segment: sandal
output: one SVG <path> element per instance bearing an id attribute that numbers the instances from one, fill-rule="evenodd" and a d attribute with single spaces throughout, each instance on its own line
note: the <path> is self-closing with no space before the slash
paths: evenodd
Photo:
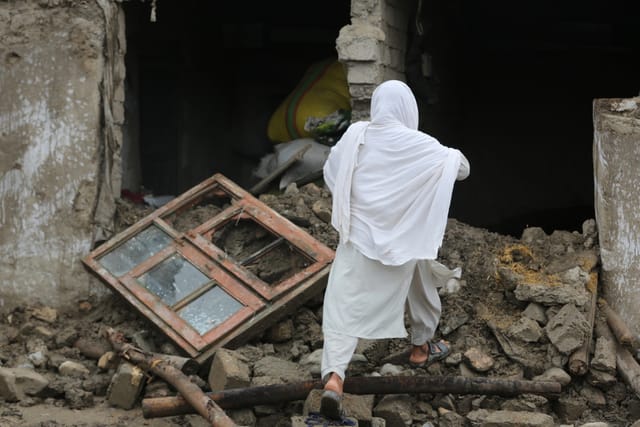
<path id="1" fill-rule="evenodd" d="M 324 417 L 335 420 L 340 420 L 343 415 L 342 402 L 343 396 L 334 391 L 330 390 L 325 390 L 322 395 L 321 399 L 320 408 L 320 412 Z"/>
<path id="2" fill-rule="evenodd" d="M 450 349 L 448 345 L 443 341 L 434 342 L 428 341 L 424 344 L 428 346 L 428 356 L 423 362 L 417 363 L 409 361 L 409 365 L 413 368 L 423 368 L 428 366 L 438 361 L 445 359 L 450 353 Z"/>

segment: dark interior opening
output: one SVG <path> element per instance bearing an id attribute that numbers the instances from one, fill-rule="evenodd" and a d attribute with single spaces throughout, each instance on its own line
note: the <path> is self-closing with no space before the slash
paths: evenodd
<path id="1" fill-rule="evenodd" d="M 439 139 L 443 144 L 461 149 L 471 162 L 471 177 L 456 186 L 450 215 L 469 224 L 519 236 L 526 226 L 539 226 L 549 233 L 555 230 L 580 230 L 584 219 L 594 218 L 592 150 L 593 137 L 592 102 L 595 98 L 625 98 L 637 96 L 640 89 L 640 8 L 638 2 L 564 1 L 509 2 L 505 1 L 483 2 L 460 0 L 456 1 L 423 1 L 421 17 L 423 36 L 418 37 L 415 24 L 410 22 L 407 70 L 408 81 L 420 99 L 422 129 Z M 434 70 L 428 78 L 421 71 L 423 52 L 431 57 L 423 62 Z"/>
<path id="2" fill-rule="evenodd" d="M 584 220 L 594 217 L 592 101 L 597 98 L 625 98 L 637 96 L 640 89 L 640 6 L 639 2 L 554 1 L 544 0 L 530 3 L 423 0 L 421 14 L 422 36 L 416 35 L 415 19 L 410 20 L 406 78 L 420 101 L 422 129 L 439 139 L 443 144 L 461 149 L 471 162 L 471 177 L 456 186 L 450 216 L 475 226 L 517 236 L 528 226 L 539 226 L 549 233 L 557 229 L 579 231 Z M 219 171 L 246 188 L 252 185 L 251 169 L 274 146 L 266 137 L 267 120 L 312 63 L 335 55 L 335 42 L 340 28 L 349 23 L 350 1 L 330 0 L 315 8 L 300 2 L 183 2 L 158 2 L 157 22 L 150 22 L 150 2 L 124 2 L 127 33 L 126 123 L 123 150 L 124 188 L 135 190 L 142 186 L 156 194 L 178 194 Z"/>
<path id="3" fill-rule="evenodd" d="M 222 173 L 242 186 L 249 187 L 255 180 L 250 173 L 261 157 L 272 150 L 273 145 L 267 138 L 267 123 L 271 114 L 296 85 L 308 67 L 314 62 L 336 56 L 335 41 L 341 27 L 350 22 L 350 5 L 348 1 L 330 0 L 314 7 L 298 1 L 264 2 L 208 2 L 186 0 L 157 2 L 156 22 L 150 22 L 151 6 L 149 2 L 125 2 L 127 44 L 126 63 L 126 121 L 123 151 L 123 187 L 136 192 L 141 186 L 157 195 L 178 195 L 217 172 Z"/>

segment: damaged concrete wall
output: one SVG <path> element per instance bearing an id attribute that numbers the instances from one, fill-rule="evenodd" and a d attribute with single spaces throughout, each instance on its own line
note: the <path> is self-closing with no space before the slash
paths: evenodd
<path id="1" fill-rule="evenodd" d="M 69 306 L 90 295 L 92 291 L 104 292 L 103 286 L 89 276 L 81 264 L 81 258 L 89 252 L 94 240 L 108 237 L 115 207 L 114 196 L 119 193 L 120 172 L 119 147 L 122 138 L 118 123 L 122 121 L 124 36 L 119 8 L 112 1 L 100 0 L 86 2 L 20 0 L 0 3 L 0 92 L 0 284 L 0 312 L 28 301 L 32 304 L 39 302 L 58 307 Z"/>
<path id="2" fill-rule="evenodd" d="M 640 168 L 640 97 L 631 99 L 602 99 L 594 101 L 594 145 L 595 205 L 602 259 L 602 279 L 606 297 L 611 306 L 621 315 L 635 334 L 640 334 L 640 244 Z"/>
<path id="3" fill-rule="evenodd" d="M 346 66 L 350 92 L 352 99 L 353 117 L 354 121 L 368 118 L 371 95 L 375 86 L 383 81 L 391 79 L 405 80 L 404 73 L 404 60 L 406 49 L 406 36 L 411 2 L 396 0 L 351 0 L 351 24 L 341 28 L 337 43 L 337 49 L 340 61 Z"/>

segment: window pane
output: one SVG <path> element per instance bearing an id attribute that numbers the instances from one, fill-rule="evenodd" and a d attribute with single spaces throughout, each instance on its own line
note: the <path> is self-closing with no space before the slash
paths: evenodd
<path id="1" fill-rule="evenodd" d="M 200 335 L 204 335 L 208 331 L 226 320 L 243 307 L 240 303 L 218 286 L 216 286 L 186 306 L 178 312 L 181 318 L 188 322 Z"/>
<path id="2" fill-rule="evenodd" d="M 171 306 L 201 287 L 211 280 L 188 261 L 176 253 L 137 279 L 146 289 L 155 294 L 167 305 Z"/>
<path id="3" fill-rule="evenodd" d="M 145 260 L 156 254 L 167 246 L 172 240 L 170 236 L 157 227 L 152 225 L 131 238 L 121 245 L 105 255 L 98 260 L 102 266 L 115 276 L 121 276 L 126 273 Z"/>

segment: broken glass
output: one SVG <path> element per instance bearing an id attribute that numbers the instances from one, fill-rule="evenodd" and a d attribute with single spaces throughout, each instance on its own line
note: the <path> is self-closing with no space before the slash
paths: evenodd
<path id="1" fill-rule="evenodd" d="M 226 320 L 239 310 L 244 306 L 221 288 L 216 286 L 186 306 L 181 310 L 178 311 L 179 316 L 189 323 L 200 335 L 204 335 L 208 331 Z"/>
<path id="2" fill-rule="evenodd" d="M 102 257 L 97 261 L 113 275 L 119 277 L 128 272 L 142 262 L 159 252 L 170 244 L 173 239 L 159 228 L 156 226 L 152 225 L 131 238 L 126 242 L 119 246 Z"/>
<path id="3" fill-rule="evenodd" d="M 206 284 L 211 280 L 187 260 L 178 254 L 173 255 L 137 279 L 145 288 L 159 297 L 164 304 L 172 306 Z"/>

